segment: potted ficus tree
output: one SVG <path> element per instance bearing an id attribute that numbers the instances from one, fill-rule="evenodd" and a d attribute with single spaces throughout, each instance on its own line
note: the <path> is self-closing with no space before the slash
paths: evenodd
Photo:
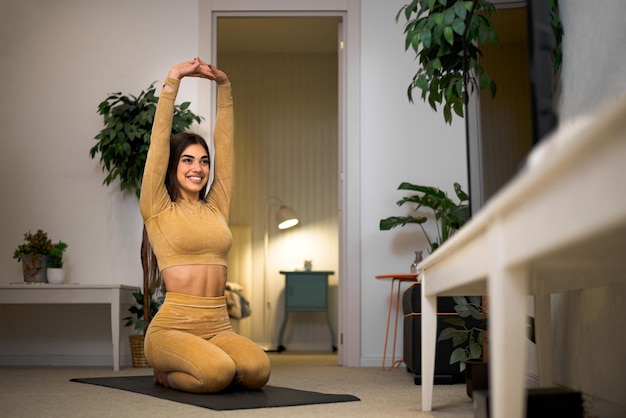
<path id="1" fill-rule="evenodd" d="M 139 197 L 145 162 L 149 145 L 152 126 L 158 100 L 154 81 L 147 89 L 140 92 L 138 96 L 123 94 L 119 92 L 111 94 L 98 105 L 98 113 L 103 116 L 105 126 L 95 137 L 97 142 L 90 150 L 89 154 L 92 159 L 99 155 L 102 168 L 107 174 L 103 182 L 107 186 L 115 181 L 119 181 L 120 191 L 132 193 Z M 152 317 L 151 300 L 154 293 L 149 290 L 160 288 L 161 279 L 155 257 L 150 247 L 146 231 L 144 226 L 141 250 L 141 258 L 143 273 L 143 293 L 149 296 L 141 299 L 143 306 L 143 319 L 147 324 Z M 175 105 L 172 127 L 172 135 L 188 129 L 194 122 L 201 123 L 202 119 L 190 110 L 190 101 Z"/>
<path id="2" fill-rule="evenodd" d="M 396 22 L 403 16 L 407 20 L 404 27 L 405 39 L 405 49 L 412 49 L 416 55 L 418 69 L 409 85 L 407 92 L 409 101 L 413 102 L 413 90 L 417 88 L 421 91 L 421 98 L 436 111 L 441 106 L 445 122 L 451 124 L 454 111 L 459 117 L 464 117 L 464 107 L 468 100 L 469 92 L 489 88 L 493 97 L 496 92 L 496 85 L 480 64 L 481 52 L 480 48 L 487 44 L 492 46 L 497 44 L 498 38 L 490 18 L 495 11 L 495 6 L 490 2 L 483 0 L 466 1 L 458 0 L 414 0 L 401 8 L 396 16 Z"/>

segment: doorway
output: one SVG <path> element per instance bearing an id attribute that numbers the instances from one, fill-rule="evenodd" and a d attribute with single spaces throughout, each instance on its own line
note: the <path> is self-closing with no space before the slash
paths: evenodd
<path id="1" fill-rule="evenodd" d="M 334 271 L 329 277 L 329 315 L 333 330 L 337 330 L 337 302 L 339 255 L 338 198 L 339 125 L 338 116 L 338 28 L 341 18 L 337 16 L 218 16 L 216 20 L 216 64 L 228 73 L 233 86 L 235 101 L 235 172 L 236 182 L 230 220 L 231 228 L 250 227 L 252 278 L 232 277 L 228 280 L 239 282 L 251 301 L 253 315 L 239 324 L 239 332 L 271 351 L 276 349 L 279 329 L 285 318 L 284 288 L 285 278 L 279 271 L 303 270 L 305 260 L 312 260 L 314 270 Z M 328 331 L 325 315 L 321 312 L 290 313 L 285 332 L 286 346 L 293 351 L 327 351 L 333 346 Z M 279 232 L 273 216 L 282 204 L 294 209 L 300 220 L 298 226 Z"/>
<path id="2" fill-rule="evenodd" d="M 337 328 L 336 332 L 339 354 L 338 361 L 340 365 L 351 367 L 360 367 L 360 344 L 361 340 L 360 311 L 361 300 L 360 283 L 361 270 L 360 245 L 361 200 L 360 189 L 360 48 L 360 0 L 347 0 L 323 2 L 316 0 L 306 0 L 295 4 L 290 0 L 269 0 L 265 2 L 254 2 L 227 0 L 214 0 L 199 2 L 199 42 L 198 49 L 201 56 L 216 58 L 216 21 L 218 16 L 328 16 L 340 16 L 342 20 L 342 33 L 344 41 L 348 46 L 342 49 L 339 59 L 339 116 L 338 121 L 339 141 L 339 195 L 338 200 L 339 240 L 338 299 Z M 211 119 L 213 112 L 201 101 L 200 113 Z M 202 82 L 198 90 L 200 95 L 210 95 L 210 91 Z"/>

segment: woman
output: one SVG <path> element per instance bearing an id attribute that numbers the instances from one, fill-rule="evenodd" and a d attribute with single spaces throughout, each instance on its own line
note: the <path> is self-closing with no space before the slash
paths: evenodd
<path id="1" fill-rule="evenodd" d="M 262 387 L 269 380 L 270 364 L 267 354 L 251 341 L 235 333 L 231 328 L 224 295 L 227 276 L 227 256 L 233 240 L 228 224 L 233 182 L 233 105 L 230 83 L 226 74 L 214 66 L 196 58 L 172 67 L 165 81 L 158 103 L 141 187 L 140 210 L 167 290 L 164 303 L 151 322 L 145 337 L 145 352 L 147 360 L 154 369 L 155 382 L 164 386 L 190 392 L 218 392 L 230 386 L 255 389 Z M 175 101 L 180 81 L 185 77 L 199 77 L 215 81 L 218 87 L 216 124 L 214 132 L 215 152 L 215 166 L 211 168 L 207 144 L 201 136 L 187 132 L 176 135 L 170 139 Z M 214 169 L 214 182 L 206 193 L 210 169 Z"/>

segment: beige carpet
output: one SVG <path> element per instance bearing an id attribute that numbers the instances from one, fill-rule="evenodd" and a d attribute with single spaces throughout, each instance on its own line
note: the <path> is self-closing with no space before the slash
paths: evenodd
<path id="1" fill-rule="evenodd" d="M 362 401 L 330 404 L 232 411 L 217 411 L 178 403 L 119 390 L 72 382 L 70 378 L 133 375 L 151 375 L 151 369 L 125 368 L 118 372 L 100 367 L 0 367 L 0 416 L 8 418 L 17 417 L 99 417 L 134 418 L 230 416 L 263 418 L 270 417 L 473 417 L 472 401 L 465 395 L 465 385 L 435 386 L 433 403 L 435 411 L 428 413 L 421 412 L 421 387 L 414 385 L 412 376 L 403 368 L 384 373 L 380 368 L 346 368 L 338 366 L 336 354 L 283 354 L 270 354 L 273 363 L 270 385 L 329 393 L 345 393 L 357 396 Z"/>

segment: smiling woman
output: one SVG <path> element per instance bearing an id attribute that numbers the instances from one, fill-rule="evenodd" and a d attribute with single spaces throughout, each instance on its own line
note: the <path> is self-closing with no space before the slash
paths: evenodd
<path id="1" fill-rule="evenodd" d="M 205 197 L 207 190 L 210 166 L 209 150 L 206 142 L 200 135 L 184 132 L 171 137 L 171 153 L 165 183 L 169 194 L 173 201 L 175 201 L 180 198 L 190 202 L 198 201 L 199 196 Z"/>
<path id="2" fill-rule="evenodd" d="M 156 110 L 140 195 L 140 210 L 167 290 L 163 304 L 151 322 L 146 333 L 144 347 L 146 358 L 154 370 L 155 381 L 163 386 L 189 392 L 219 392 L 230 386 L 246 389 L 259 389 L 269 380 L 270 367 L 269 359 L 263 350 L 250 340 L 232 331 L 225 296 L 227 276 L 227 259 L 232 243 L 232 234 L 228 225 L 233 187 L 234 139 L 234 115 L 230 81 L 224 72 L 198 58 L 171 67 L 163 86 Z M 189 76 L 215 81 L 217 85 L 217 111 L 214 135 L 216 169 L 213 184 L 207 189 L 209 174 L 209 153 L 206 141 L 195 133 L 182 133 L 171 137 L 174 104 L 181 80 Z"/>

